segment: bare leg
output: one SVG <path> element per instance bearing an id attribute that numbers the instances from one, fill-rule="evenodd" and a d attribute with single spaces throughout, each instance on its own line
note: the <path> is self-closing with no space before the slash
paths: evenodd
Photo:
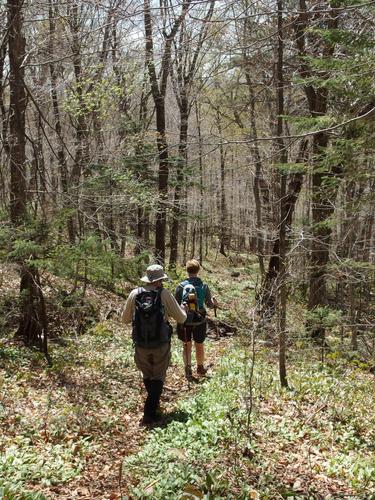
<path id="1" fill-rule="evenodd" d="M 198 366 L 200 365 L 204 365 L 204 344 L 202 343 L 195 343 L 196 357 L 196 361 Z"/>
<path id="2" fill-rule="evenodd" d="M 196 354 L 197 368 L 197 373 L 201 375 L 204 375 L 207 371 L 204 367 L 205 354 L 204 353 L 204 344 L 202 343 L 195 343 Z"/>
<path id="3" fill-rule="evenodd" d="M 187 378 L 191 377 L 192 376 L 191 369 L 191 361 L 192 347 L 192 343 L 191 341 L 189 342 L 184 342 L 183 347 L 183 357 L 185 369 L 185 374 Z"/>

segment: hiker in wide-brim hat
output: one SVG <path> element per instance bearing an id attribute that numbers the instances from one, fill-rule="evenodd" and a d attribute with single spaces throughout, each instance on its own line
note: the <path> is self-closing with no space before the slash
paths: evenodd
<path id="1" fill-rule="evenodd" d="M 141 281 L 147 283 L 153 283 L 160 280 L 164 280 L 168 279 L 167 273 L 166 275 L 162 266 L 157 264 L 153 264 L 155 265 L 150 265 L 146 270 L 146 275 L 141 278 Z"/>
<path id="2" fill-rule="evenodd" d="M 146 285 L 132 290 L 126 302 L 122 315 L 122 322 L 127 323 L 132 322 L 132 336 L 135 348 L 134 358 L 137 367 L 142 372 L 143 382 L 147 392 L 147 397 L 145 402 L 143 418 L 141 423 L 145 425 L 151 425 L 157 422 L 157 412 L 165 378 L 171 355 L 170 341 L 173 330 L 169 322 L 170 317 L 180 324 L 185 322 L 187 316 L 184 308 L 179 305 L 174 297 L 168 290 L 163 288 L 163 281 L 169 279 L 161 265 L 153 264 L 146 269 L 146 274 L 140 280 Z"/>

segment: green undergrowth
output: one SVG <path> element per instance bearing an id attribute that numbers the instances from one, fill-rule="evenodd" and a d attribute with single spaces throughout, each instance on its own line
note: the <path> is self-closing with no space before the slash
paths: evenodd
<path id="1" fill-rule="evenodd" d="M 125 460 L 123 468 L 124 476 L 130 481 L 136 481 L 138 485 L 131 489 L 130 496 L 138 498 L 178 498 L 182 494 L 196 488 L 208 488 L 213 495 L 227 490 L 229 485 L 220 472 L 220 460 L 224 442 L 232 442 L 233 432 L 230 413 L 239 411 L 237 386 L 242 377 L 242 363 L 234 364 L 231 361 L 229 356 L 222 359 L 215 376 L 205 382 L 198 393 L 189 399 L 181 400 L 175 415 L 175 419 L 167 427 L 154 430 L 144 448 L 137 454 Z"/>
<path id="2" fill-rule="evenodd" d="M 372 498 L 375 494 L 375 410 L 374 375 L 335 351 L 323 355 L 306 342 L 289 345 L 287 365 L 289 389 L 280 389 L 277 370 L 277 352 L 256 344 L 254 372 L 250 381 L 251 347 L 244 337 L 222 343 L 206 342 L 210 360 L 216 352 L 214 373 L 189 393 L 183 391 L 161 406 L 167 406 L 167 425 L 151 431 L 139 452 L 128 456 L 123 465 L 122 484 L 131 498 L 219 498 Z M 132 433 L 124 419 L 125 414 L 136 426 L 142 406 L 140 377 L 134 365 L 130 330 L 114 322 L 100 322 L 85 335 L 61 339 L 50 346 L 53 365 L 50 369 L 40 353 L 5 342 L 0 345 L 0 498 L 42 500 L 41 492 L 77 481 L 84 472 L 88 455 L 101 457 L 102 449 L 113 435 L 122 437 L 124 452 Z M 182 368 L 181 343 L 173 339 L 172 369 L 168 373 L 167 385 L 180 388 Z M 140 443 L 129 448 L 132 452 Z"/>
<path id="3" fill-rule="evenodd" d="M 133 366 L 133 349 L 129 338 L 124 331 L 110 323 L 100 323 L 88 333 L 80 337 L 62 339 L 56 344 L 51 343 L 49 351 L 54 365 L 49 368 L 41 353 L 10 344 L 0 344 L 0 449 L 0 498 L 17 499 L 42 499 L 42 495 L 26 491 L 68 483 L 81 475 L 88 454 L 97 453 L 100 448 L 99 438 L 105 441 L 114 433 L 121 433 L 124 429 L 123 413 L 127 411 L 133 411 L 139 403 L 139 380 Z"/>
<path id="4" fill-rule="evenodd" d="M 50 354 L 54 365 L 49 367 L 41 353 L 6 341 L 0 344 L 0 498 L 16 500 L 41 500 L 45 497 L 39 491 L 57 487 L 79 479 L 85 468 L 87 455 L 100 455 L 102 445 L 110 442 L 112 436 L 122 436 L 125 442 L 129 433 L 127 417 L 131 416 L 134 426 L 138 424 L 143 389 L 140 376 L 134 364 L 134 350 L 129 329 L 114 321 L 103 321 L 81 336 L 60 338 L 50 344 Z M 172 364 L 171 373 L 178 367 L 182 371 L 181 343 L 174 338 L 172 345 Z M 207 344 L 207 352 L 211 349 L 213 345 Z"/>
<path id="5" fill-rule="evenodd" d="M 199 392 L 191 397 L 180 401 L 174 420 L 165 427 L 153 430 L 141 451 L 125 460 L 123 467 L 123 476 L 129 486 L 129 495 L 133 498 L 169 499 L 186 497 L 207 498 L 337 498 L 371 498 L 375 493 L 375 397 L 373 389 L 374 380 L 372 376 L 334 357 L 322 364 L 316 357 L 293 354 L 288 364 L 289 390 L 281 389 L 278 381 L 277 360 L 269 351 L 257 350 L 251 385 L 249 377 L 249 348 L 238 343 L 226 354 L 218 365 L 214 375 L 203 384 Z M 252 411 L 250 411 L 250 384 L 252 388 Z"/>

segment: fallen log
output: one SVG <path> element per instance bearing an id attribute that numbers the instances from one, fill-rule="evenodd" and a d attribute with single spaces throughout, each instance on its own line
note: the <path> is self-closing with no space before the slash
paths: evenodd
<path id="1" fill-rule="evenodd" d="M 213 318 L 207 318 L 208 331 L 207 334 L 210 338 L 230 337 L 237 333 L 237 327 L 229 324 L 216 318 L 212 319 Z"/>

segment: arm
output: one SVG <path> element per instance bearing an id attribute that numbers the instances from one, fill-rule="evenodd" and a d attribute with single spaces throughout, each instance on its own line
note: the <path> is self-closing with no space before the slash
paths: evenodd
<path id="1" fill-rule="evenodd" d="M 132 291 L 129 295 L 122 312 L 121 319 L 123 323 L 131 323 L 134 313 L 134 305 L 135 297 L 138 291 L 137 289 Z"/>
<path id="2" fill-rule="evenodd" d="M 166 313 L 174 319 L 175 319 L 177 323 L 182 324 L 185 322 L 187 317 L 185 309 L 179 305 L 175 298 L 168 290 L 164 289 L 163 292 L 162 298 L 166 311 Z"/>
<path id="3" fill-rule="evenodd" d="M 205 284 L 206 289 L 205 298 L 205 304 L 206 304 L 208 308 L 214 308 L 218 306 L 218 305 L 217 301 L 215 297 L 212 297 L 211 292 L 207 284 Z"/>

